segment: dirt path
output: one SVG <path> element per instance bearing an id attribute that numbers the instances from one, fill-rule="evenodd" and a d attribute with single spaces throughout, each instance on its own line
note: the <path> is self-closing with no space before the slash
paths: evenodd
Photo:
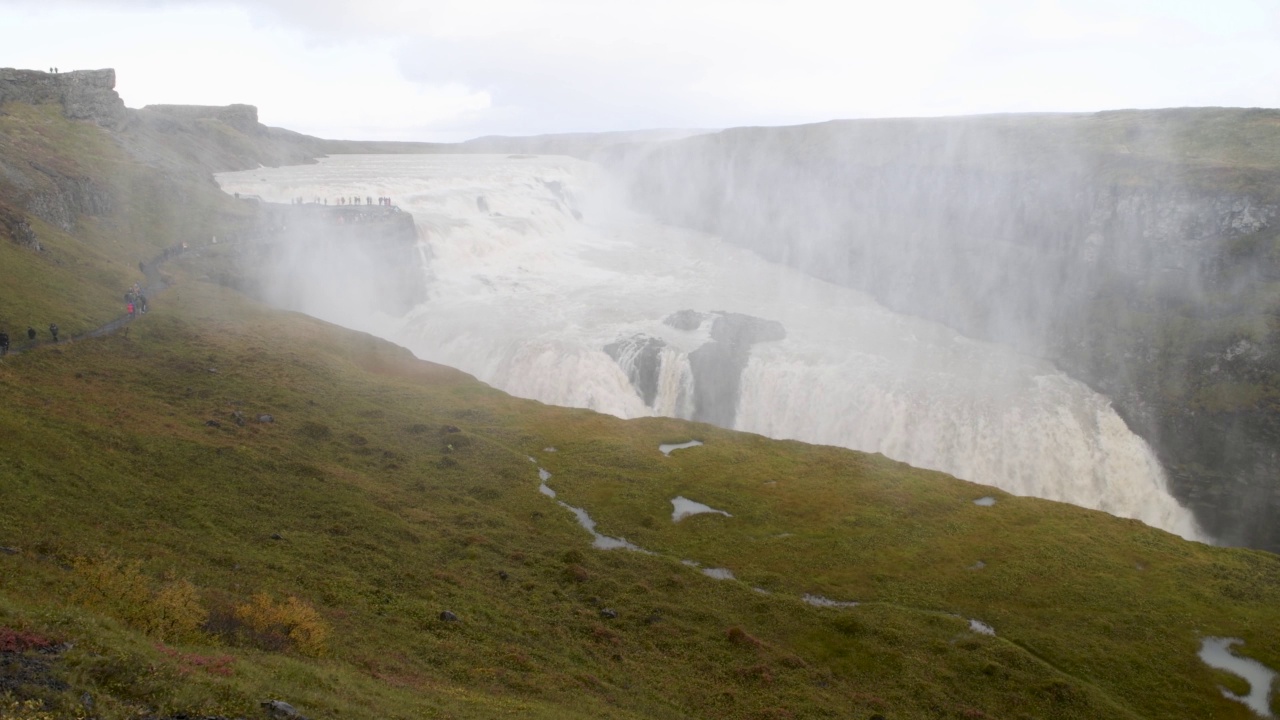
<path id="1" fill-rule="evenodd" d="M 76 335 L 60 335 L 58 340 L 47 339 L 26 340 L 26 330 L 11 334 L 11 344 L 7 355 L 15 355 L 42 347 L 61 345 L 79 340 L 99 337 L 116 332 L 126 327 L 143 314 L 139 312 L 132 316 L 126 313 L 102 325 Z M 159 271 L 160 267 L 171 258 L 179 256 L 185 252 L 185 248 L 180 244 L 166 250 L 142 264 L 144 277 L 144 294 L 150 299 L 168 287 Z M 47 328 L 37 328 L 38 337 L 49 334 Z"/>

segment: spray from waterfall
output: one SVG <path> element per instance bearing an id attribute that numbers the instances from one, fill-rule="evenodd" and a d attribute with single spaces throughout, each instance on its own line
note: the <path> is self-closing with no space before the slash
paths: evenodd
<path id="1" fill-rule="evenodd" d="M 484 156 L 344 156 L 297 168 L 262 169 L 219 176 L 224 189 L 280 200 L 295 194 L 374 194 L 396 196 L 422 229 L 428 299 L 390 327 L 371 328 L 429 360 L 455 366 L 509 393 L 555 404 L 593 409 L 626 418 L 656 415 L 727 418 L 725 425 L 754 432 L 875 452 L 1023 494 L 1061 500 L 1138 519 L 1193 539 L 1201 537 L 1193 518 L 1169 496 L 1159 463 L 1101 396 L 1047 364 L 1001 346 L 972 340 L 935 323 L 891 312 L 863 293 L 815 278 L 699 232 L 661 224 L 622 207 L 595 166 L 569 158 Z M 358 320 L 332 315 L 319 302 L 307 311 L 365 330 Z"/>

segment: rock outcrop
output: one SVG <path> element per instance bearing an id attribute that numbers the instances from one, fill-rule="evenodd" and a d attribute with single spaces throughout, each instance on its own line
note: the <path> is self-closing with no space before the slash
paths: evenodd
<path id="1" fill-rule="evenodd" d="M 692 378 L 691 419 L 730 428 L 734 426 L 741 385 L 741 376 L 749 360 L 751 348 L 756 343 L 785 339 L 787 333 L 780 323 L 743 314 L 724 312 L 702 312 L 686 309 L 671 314 L 663 320 L 664 324 L 681 331 L 694 332 L 706 326 L 709 340 L 687 355 Z M 663 353 L 669 346 L 663 339 L 638 333 L 605 346 L 604 351 L 617 362 L 648 407 L 655 408 L 663 372 Z"/>
<path id="2" fill-rule="evenodd" d="M 380 206 L 330 206 L 311 204 L 296 205 L 258 202 L 255 198 L 241 200 L 258 206 L 258 226 L 239 248 L 242 258 L 239 288 L 284 308 L 300 308 L 319 298 L 341 298 L 344 308 L 400 315 L 426 300 L 426 269 L 413 216 L 396 208 Z"/>
<path id="3" fill-rule="evenodd" d="M 8 237 L 12 241 L 23 247 L 40 251 L 41 247 L 36 234 L 25 217 L 13 211 L 0 207 L 0 228 Z"/>
<path id="4" fill-rule="evenodd" d="M 11 101 L 35 105 L 49 103 L 58 103 L 62 105 L 65 116 L 74 120 L 88 120 L 110 129 L 119 130 L 127 124 L 130 115 L 115 90 L 115 73 L 114 69 L 84 70 L 56 73 L 0 67 L 0 108 Z"/>
<path id="5" fill-rule="evenodd" d="M 159 118 L 168 118 L 178 122 L 189 122 L 203 120 L 214 120 L 247 134 L 264 134 L 267 128 L 259 123 L 257 109 L 254 105 L 236 104 L 221 106 L 154 104 L 145 106 L 139 112 L 153 114 Z"/>
<path id="6" fill-rule="evenodd" d="M 737 313 L 717 312 L 709 314 L 711 340 L 688 355 L 694 382 L 694 411 L 693 420 L 730 428 L 734 427 L 741 385 L 741 377 L 750 357 L 751 346 L 757 343 L 781 340 L 787 337 L 783 326 L 777 322 Z"/>

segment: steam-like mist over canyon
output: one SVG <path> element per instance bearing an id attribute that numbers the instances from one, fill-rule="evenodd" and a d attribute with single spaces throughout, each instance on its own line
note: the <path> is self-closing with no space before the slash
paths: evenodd
<path id="1" fill-rule="evenodd" d="M 704 233 L 659 223 L 626 207 L 617 181 L 593 163 L 550 156 L 338 156 L 310 165 L 220 175 L 224 190 L 276 201 L 389 196 L 417 222 L 426 300 L 403 316 L 379 310 L 388 287 L 375 264 L 362 272 L 350 246 L 323 242 L 324 230 L 299 237 L 291 252 L 251 260 L 267 296 L 282 305 L 392 338 L 427 359 L 455 366 L 516 395 L 628 417 L 667 414 L 765 434 L 872 451 L 1009 490 L 1107 510 L 1191 537 L 1203 538 L 1193 519 L 1167 492 L 1164 472 L 1148 445 L 1130 431 L 1105 398 L 1023 350 L 965 337 L 943 325 L 892 312 L 861 292 L 775 262 Z M 821 208 L 773 207 L 773 219 L 821 223 Z M 675 180 L 659 185 L 676 195 L 698 198 L 699 185 Z"/>
<path id="2" fill-rule="evenodd" d="M 629 178 L 635 204 L 668 221 L 717 233 L 732 242 L 822 278 L 865 290 L 892 309 L 943 322 L 970 337 L 992 340 L 1050 360 L 1112 399 L 1130 427 L 1153 444 L 1169 472 L 1174 493 L 1194 508 L 1210 533 L 1226 542 L 1280 549 L 1277 437 L 1269 388 L 1280 361 L 1275 345 L 1278 259 L 1273 248 L 1279 211 L 1270 129 L 1279 117 L 1271 110 L 1189 109 L 1095 114 L 837 122 L 791 128 L 740 129 L 659 146 L 610 152 L 607 163 Z"/>

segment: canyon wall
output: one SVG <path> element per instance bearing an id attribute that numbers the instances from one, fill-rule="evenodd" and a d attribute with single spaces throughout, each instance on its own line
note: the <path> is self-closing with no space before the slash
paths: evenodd
<path id="1" fill-rule="evenodd" d="M 625 181 L 635 204 L 666 221 L 704 230 L 827 280 L 863 289 L 893 309 L 944 323 L 972 337 L 1001 342 L 1019 351 L 1045 357 L 1112 398 L 1124 419 L 1158 451 L 1176 495 L 1193 509 L 1208 531 L 1224 542 L 1280 551 L 1280 360 L 1277 350 L 1280 264 L 1276 225 L 1280 218 L 1280 163 L 1272 154 L 1280 112 L 1207 109 L 1062 115 L 836 122 L 784 128 L 743 128 L 656 145 L 616 147 L 596 156 Z"/>

